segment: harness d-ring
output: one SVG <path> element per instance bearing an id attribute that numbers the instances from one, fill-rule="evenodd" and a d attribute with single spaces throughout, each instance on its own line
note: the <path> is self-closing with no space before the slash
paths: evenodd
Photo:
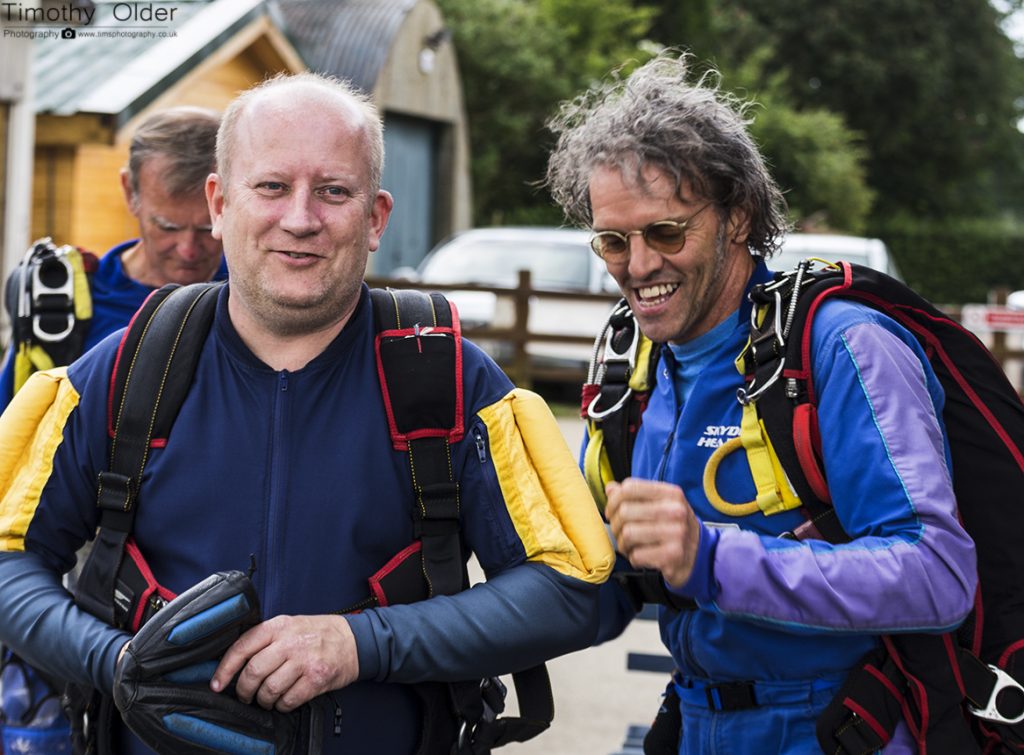
<path id="1" fill-rule="evenodd" d="M 703 477 L 703 485 L 705 494 L 709 502 L 716 510 L 727 515 L 736 517 L 749 515 L 758 512 L 760 508 L 756 500 L 738 504 L 725 501 L 718 493 L 716 485 L 717 470 L 721 461 L 731 453 L 743 448 L 742 441 L 738 436 L 730 439 L 714 451 L 706 464 Z"/>

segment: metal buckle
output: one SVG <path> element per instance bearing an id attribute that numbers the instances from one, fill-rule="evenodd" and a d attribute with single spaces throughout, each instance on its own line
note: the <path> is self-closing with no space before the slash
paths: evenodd
<path id="1" fill-rule="evenodd" d="M 775 300 L 773 330 L 780 356 L 777 367 L 771 376 L 767 379 L 763 385 L 756 387 L 753 382 L 748 386 L 737 389 L 737 399 L 741 405 L 745 406 L 753 402 L 779 379 L 785 366 L 785 343 L 783 335 L 781 304 L 781 293 L 776 290 L 772 292 Z M 751 327 L 752 331 L 756 330 L 757 324 L 757 306 L 751 309 Z"/>
<path id="2" fill-rule="evenodd" d="M 480 688 L 483 705 L 483 712 L 480 720 L 473 727 L 465 718 L 460 716 L 460 723 L 458 735 L 456 752 L 463 752 L 464 748 L 471 744 L 477 729 L 483 723 L 490 723 L 496 720 L 497 716 L 504 711 L 504 703 L 507 692 L 507 686 L 497 677 L 488 677 L 480 681 Z"/>
<path id="3" fill-rule="evenodd" d="M 34 264 L 32 268 L 31 288 L 33 309 L 37 309 L 41 304 L 41 296 L 61 296 L 67 300 L 67 306 L 71 309 L 74 299 L 74 269 L 63 253 L 64 246 L 55 251 L 53 255 Z M 32 319 L 32 327 L 33 335 L 42 342 L 59 342 L 71 334 L 75 324 L 74 312 L 69 311 L 66 316 L 66 325 L 60 332 L 51 332 L 44 330 L 41 326 L 42 314 L 35 314 Z M 43 280 L 40 272 L 44 266 L 54 266 L 55 264 L 64 268 L 65 282 L 58 286 L 52 286 Z"/>
<path id="4" fill-rule="evenodd" d="M 601 374 L 596 379 L 599 384 L 603 384 L 603 380 L 608 364 L 624 363 L 628 365 L 627 380 L 631 377 L 636 360 L 636 355 L 640 341 L 640 329 L 627 305 L 624 304 L 612 311 L 605 329 L 604 346 L 601 358 Z M 620 351 L 615 348 L 614 339 L 616 332 L 610 325 L 611 318 L 620 313 L 626 313 L 629 318 L 633 319 L 632 330 L 632 335 L 626 347 Z M 630 397 L 633 391 L 627 384 L 627 388 L 623 395 L 613 406 L 599 412 L 595 408 L 601 397 L 600 390 L 588 406 L 586 412 L 588 417 L 593 420 L 600 420 L 617 411 Z"/>
<path id="5" fill-rule="evenodd" d="M 786 273 L 779 279 L 765 286 L 763 290 L 773 296 L 775 303 L 773 323 L 775 339 L 779 352 L 779 362 L 778 366 L 764 384 L 756 388 L 753 383 L 746 387 L 742 387 L 737 390 L 737 401 L 745 407 L 756 400 L 781 377 L 785 366 L 785 356 L 786 342 L 795 316 L 798 299 L 801 293 L 805 275 L 810 267 L 811 259 L 807 258 L 801 261 L 793 271 Z M 781 310 L 782 290 L 792 286 L 785 322 L 783 323 Z M 754 306 L 751 311 L 751 332 L 757 332 L 757 317 L 758 307 Z M 795 398 L 797 389 L 794 383 L 787 387 L 787 393 L 791 398 Z"/>
<path id="6" fill-rule="evenodd" d="M 985 708 L 981 708 L 968 705 L 969 711 L 974 715 L 993 722 L 1013 725 L 1024 721 L 1024 687 L 1015 679 L 1003 670 L 993 665 L 988 665 L 988 669 L 995 674 L 996 680 L 988 701 Z M 1014 718 L 1008 718 L 1001 713 L 998 708 L 998 698 L 1000 693 L 1008 689 L 1015 690 L 1022 700 L 1022 713 Z"/>

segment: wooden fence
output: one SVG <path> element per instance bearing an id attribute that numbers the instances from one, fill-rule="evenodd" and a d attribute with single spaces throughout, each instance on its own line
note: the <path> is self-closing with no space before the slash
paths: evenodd
<path id="1" fill-rule="evenodd" d="M 614 294 L 598 294 L 533 290 L 529 270 L 521 270 L 516 288 L 509 288 L 463 284 L 423 284 L 407 280 L 368 276 L 366 281 L 372 287 L 412 288 L 444 292 L 453 291 L 468 291 L 489 292 L 512 301 L 514 315 L 510 324 L 506 326 L 465 327 L 463 333 L 473 341 L 506 342 L 511 348 L 502 350 L 511 356 L 498 362 L 518 387 L 531 388 L 540 381 L 581 385 L 586 377 L 586 367 L 554 367 L 531 360 L 527 348 L 530 343 L 554 343 L 592 346 L 603 321 L 595 319 L 589 333 L 575 336 L 530 332 L 528 327 L 531 299 L 538 297 L 581 303 L 585 302 L 606 304 L 608 311 L 620 297 Z"/>

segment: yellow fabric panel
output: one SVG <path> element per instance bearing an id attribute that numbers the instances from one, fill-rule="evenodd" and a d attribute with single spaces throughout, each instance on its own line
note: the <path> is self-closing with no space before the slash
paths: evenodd
<path id="1" fill-rule="evenodd" d="M 653 344 L 645 335 L 639 334 L 639 342 L 634 366 L 627 386 L 635 392 L 643 392 L 648 390 L 652 387 L 648 382 L 650 370 L 650 364 L 653 348 Z"/>
<path id="2" fill-rule="evenodd" d="M 73 297 L 76 320 L 90 319 L 93 312 L 88 278 L 84 266 L 81 254 L 77 249 L 68 252 L 68 259 L 74 271 L 73 282 Z"/>
<path id="3" fill-rule="evenodd" d="M 790 483 L 772 446 L 763 422 L 759 418 L 754 404 L 746 404 L 743 409 L 740 437 L 731 439 L 716 449 L 708 460 L 703 475 L 704 492 L 709 502 L 716 510 L 733 517 L 745 516 L 760 511 L 767 516 L 800 507 L 801 503 Z M 745 451 L 747 460 L 756 489 L 756 499 L 742 503 L 726 502 L 717 491 L 717 477 L 719 464 L 726 456 L 741 449 Z"/>
<path id="4" fill-rule="evenodd" d="M 528 560 L 544 563 L 563 574 L 596 584 L 604 582 L 609 576 L 614 560 L 614 553 L 602 521 L 587 486 L 548 406 L 537 394 L 521 389 L 514 389 L 501 400 L 479 412 L 488 430 L 491 454 L 505 501 L 516 530 L 525 547 Z"/>
<path id="5" fill-rule="evenodd" d="M 595 422 L 588 422 L 587 431 L 590 437 L 585 451 L 583 468 L 586 481 L 599 511 L 603 515 L 607 502 L 606 486 L 609 482 L 614 481 L 614 477 L 608 455 L 604 446 L 603 430 L 599 428 Z"/>
<path id="6" fill-rule="evenodd" d="M 66 375 L 66 367 L 35 373 L 13 399 L 0 418 L 0 502 L 0 550 L 24 551 L 24 537 L 39 502 L 42 490 L 51 474 L 53 457 L 63 438 L 63 430 L 68 417 L 78 404 L 79 397 Z"/>
<path id="7" fill-rule="evenodd" d="M 52 369 L 56 366 L 51 358 L 41 346 L 23 343 L 18 346 L 14 359 L 14 382 L 13 389 L 15 393 L 23 387 L 33 373 L 37 371 Z"/>

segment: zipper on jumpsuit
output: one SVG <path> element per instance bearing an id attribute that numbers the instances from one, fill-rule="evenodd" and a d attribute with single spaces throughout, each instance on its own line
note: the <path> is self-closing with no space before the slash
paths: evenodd
<path id="1" fill-rule="evenodd" d="M 474 428 L 473 432 L 478 458 L 481 464 L 485 464 L 487 460 L 486 445 L 481 433 L 480 433 L 479 429 Z"/>
<path id="2" fill-rule="evenodd" d="M 281 370 L 278 374 L 272 406 L 273 417 L 272 426 L 272 434 L 269 440 L 268 456 L 270 475 L 268 483 L 268 497 L 265 512 L 264 549 L 266 566 L 263 570 L 264 598 L 264 611 L 266 615 L 274 615 L 281 611 L 274 598 L 278 593 L 275 575 L 281 571 L 271 566 L 276 563 L 281 563 L 282 554 L 277 553 L 275 542 L 280 540 L 274 537 L 272 522 L 284 520 L 284 508 L 287 504 L 288 463 L 286 451 L 279 446 L 279 439 L 284 438 L 289 402 L 290 372 Z"/>

